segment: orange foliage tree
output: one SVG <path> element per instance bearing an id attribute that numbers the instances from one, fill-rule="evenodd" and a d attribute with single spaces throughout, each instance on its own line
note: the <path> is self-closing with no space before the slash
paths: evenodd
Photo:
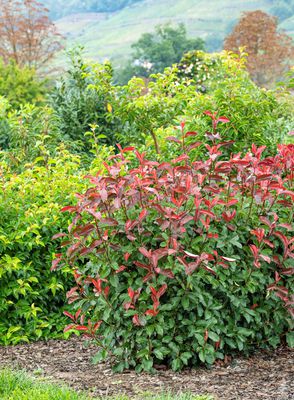
<path id="1" fill-rule="evenodd" d="M 243 13 L 241 19 L 235 27 L 230 35 L 225 38 L 224 45 L 224 49 L 238 52 L 239 47 L 245 47 L 248 57 L 247 68 L 253 80 L 260 86 L 268 86 L 279 78 L 288 67 L 289 63 L 293 60 L 294 50 L 292 39 L 284 33 L 277 30 L 277 18 L 269 15 L 261 10 L 256 11 L 248 12 Z"/>
<path id="2" fill-rule="evenodd" d="M 0 0 L 0 56 L 6 62 L 13 59 L 19 66 L 27 66 L 37 70 L 43 67 L 62 47 L 61 41 L 62 37 L 57 31 L 56 27 L 48 17 L 48 10 L 39 2 L 35 0 Z"/>

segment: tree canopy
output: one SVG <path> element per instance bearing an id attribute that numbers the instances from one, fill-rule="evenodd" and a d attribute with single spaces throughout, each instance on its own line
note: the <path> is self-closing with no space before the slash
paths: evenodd
<path id="1" fill-rule="evenodd" d="M 237 52 L 240 47 L 244 47 L 248 55 L 248 62 L 247 67 L 253 80 L 258 84 L 262 86 L 268 86 L 283 74 L 294 54 L 293 40 L 283 32 L 279 32 L 277 28 L 278 19 L 258 9 L 257 11 L 245 12 L 229 36 L 225 39 L 224 46 L 225 50 L 230 50 Z"/>
<path id="2" fill-rule="evenodd" d="M 42 67 L 62 48 L 61 41 L 61 37 L 58 33 L 55 26 L 49 18 L 47 9 L 39 2 L 35 0 L 26 0 L 22 1 L 14 0 L 0 0 L 0 35 L 1 39 L 0 48 L 0 55 L 6 63 L 13 59 L 19 66 L 26 66 L 37 69 Z"/>
<path id="3" fill-rule="evenodd" d="M 144 33 L 137 42 L 132 45 L 133 52 L 132 57 L 124 71 L 123 76 L 123 80 L 126 81 L 134 75 L 144 77 L 148 77 L 150 74 L 162 72 L 165 68 L 170 66 L 175 63 L 179 62 L 184 54 L 192 50 L 204 50 L 204 41 L 200 38 L 188 38 L 185 26 L 182 22 L 177 26 L 172 26 L 171 24 L 159 25 L 155 28 L 155 32 L 151 33 Z"/>

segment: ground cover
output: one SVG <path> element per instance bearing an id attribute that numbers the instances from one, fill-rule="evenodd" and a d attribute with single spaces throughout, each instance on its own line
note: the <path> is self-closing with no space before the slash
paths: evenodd
<path id="1" fill-rule="evenodd" d="M 282 347 L 274 351 L 260 351 L 248 358 L 239 357 L 232 360 L 216 364 L 210 369 L 187 369 L 180 373 L 175 373 L 170 370 L 159 369 L 156 374 L 137 374 L 133 371 L 128 370 L 123 373 L 112 373 L 110 360 L 93 366 L 92 357 L 96 347 L 91 345 L 86 348 L 81 338 L 74 338 L 67 341 L 54 340 L 14 346 L 0 347 L 0 369 L 5 367 L 24 368 L 32 373 L 52 378 L 56 380 L 65 382 L 77 390 L 89 390 L 93 396 L 110 396 L 125 395 L 140 398 L 144 395 L 158 394 L 164 391 L 171 391 L 175 393 L 188 392 L 193 395 L 208 394 L 213 395 L 216 400 L 288 400 L 293 399 L 294 389 L 293 373 L 294 374 L 293 350 Z M 181 400 L 187 400 L 191 398 L 182 397 Z"/>
<path id="2" fill-rule="evenodd" d="M 4 368 L 6 369 L 0 370 L 0 394 L 2 400 L 86 400 L 95 399 L 81 392 L 76 392 L 64 385 L 53 383 L 49 379 L 37 377 L 27 374 L 24 370 L 14 371 Z M 182 394 L 174 395 L 170 393 L 161 393 L 152 398 L 158 400 L 211 400 L 211 396 L 195 396 L 191 394 Z M 130 397 L 123 395 L 119 395 L 114 397 L 109 398 L 109 400 L 128 400 Z M 143 397 L 147 400 L 151 397 L 146 393 Z M 37 370 L 34 375 L 38 375 Z"/>

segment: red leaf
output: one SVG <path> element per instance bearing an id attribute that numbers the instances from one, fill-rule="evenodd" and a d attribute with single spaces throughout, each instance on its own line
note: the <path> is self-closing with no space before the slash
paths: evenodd
<path id="1" fill-rule="evenodd" d="M 128 288 L 128 294 L 131 300 L 133 300 L 134 296 L 134 292 L 135 293 L 133 289 L 132 288 Z"/>
<path id="2" fill-rule="evenodd" d="M 87 326 L 83 325 L 79 325 L 75 326 L 75 329 L 79 331 L 88 331 L 89 329 Z"/>
<path id="3" fill-rule="evenodd" d="M 136 313 L 133 317 L 132 321 L 134 325 L 138 326 L 142 326 L 142 324 L 139 318 L 139 315 L 137 314 Z"/>
<path id="4" fill-rule="evenodd" d="M 93 327 L 93 328 L 94 333 L 97 329 L 99 329 L 100 326 L 103 321 L 101 319 L 100 321 L 96 322 Z"/>
<path id="5" fill-rule="evenodd" d="M 140 247 L 139 250 L 143 256 L 147 257 L 146 258 L 150 259 L 152 254 L 151 251 L 149 251 L 143 247 Z"/>
<path id="6" fill-rule="evenodd" d="M 50 269 L 51 271 L 56 270 L 57 267 L 62 259 L 62 254 L 60 253 L 56 254 L 55 255 L 56 258 L 52 261 L 51 269 Z"/>
<path id="7" fill-rule="evenodd" d="M 91 281 L 97 290 L 99 294 L 102 292 L 102 280 L 100 279 L 95 280 L 94 278 L 92 279 L 91 280 Z"/>
<path id="8" fill-rule="evenodd" d="M 267 262 L 268 263 L 272 262 L 271 261 L 271 258 L 270 257 L 263 254 L 260 254 L 260 258 Z"/>
<path id="9" fill-rule="evenodd" d="M 255 245 L 251 244 L 250 247 L 250 249 L 255 259 L 258 257 L 259 250 Z"/>
<path id="10" fill-rule="evenodd" d="M 157 315 L 159 311 L 152 309 L 148 309 L 145 313 L 145 315 L 154 316 L 156 316 Z"/>
<path id="11" fill-rule="evenodd" d="M 174 274 L 171 269 L 167 269 L 155 268 L 155 272 L 162 275 L 167 277 L 171 279 L 175 278 L 174 277 Z"/>
<path id="12" fill-rule="evenodd" d="M 65 233 L 59 233 L 54 235 L 53 235 L 51 239 L 53 240 L 57 239 L 61 237 L 67 236 L 67 234 Z"/>
<path id="13" fill-rule="evenodd" d="M 101 189 L 100 191 L 100 195 L 103 202 L 107 201 L 108 197 L 108 191 L 107 193 L 106 189 Z"/>
<path id="14" fill-rule="evenodd" d="M 146 209 L 143 209 L 139 215 L 139 220 L 141 223 L 146 216 L 147 216 L 148 212 Z"/>
<path id="15" fill-rule="evenodd" d="M 169 136 L 171 137 L 167 137 L 166 140 L 172 141 L 177 143 L 181 143 L 181 141 L 177 138 L 173 136 Z"/>
<path id="16" fill-rule="evenodd" d="M 68 317 L 74 321 L 77 319 L 71 314 L 67 311 L 64 311 L 63 314 Z"/>
<path id="17" fill-rule="evenodd" d="M 65 211 L 72 212 L 73 212 L 77 210 L 77 207 L 73 206 L 65 206 L 67 207 L 63 207 L 60 211 L 63 212 L 67 212 Z"/>
<path id="18" fill-rule="evenodd" d="M 127 147 L 125 147 L 122 151 L 123 153 L 135 150 L 135 147 L 131 146 Z"/>
<path id="19" fill-rule="evenodd" d="M 74 324 L 70 324 L 66 326 L 63 331 L 64 333 L 70 330 L 75 328 L 76 325 Z"/>
<path id="20" fill-rule="evenodd" d="M 167 289 L 167 284 L 163 284 L 160 289 L 159 289 L 157 293 L 159 299 L 166 291 Z"/>
<path id="21" fill-rule="evenodd" d="M 217 273 L 211 268 L 207 266 L 203 265 L 201 265 L 201 267 L 215 276 L 217 276 Z"/>
<path id="22" fill-rule="evenodd" d="M 127 302 L 123 304 L 124 309 L 127 310 L 131 308 L 132 309 L 136 308 L 132 305 L 132 303 L 131 302 Z"/>
<path id="23" fill-rule="evenodd" d="M 75 314 L 75 320 L 77 320 L 80 315 L 82 311 L 80 308 L 78 311 L 77 309 L 77 312 Z"/>
<path id="24" fill-rule="evenodd" d="M 125 270 L 126 268 L 126 266 L 122 265 L 114 272 L 117 274 Z"/>
<path id="25" fill-rule="evenodd" d="M 182 155 L 172 160 L 172 163 L 177 163 L 185 160 L 189 160 L 191 158 L 186 154 L 182 154 Z"/>
<path id="26" fill-rule="evenodd" d="M 197 136 L 198 134 L 198 132 L 194 131 L 190 131 L 188 132 L 184 135 L 185 139 L 187 137 L 193 136 Z"/>
<path id="27" fill-rule="evenodd" d="M 280 272 L 281 274 L 291 276 L 289 275 L 294 275 L 294 268 L 288 268 L 284 269 Z"/>
<path id="28" fill-rule="evenodd" d="M 105 297 L 107 298 L 109 294 L 110 288 L 108 285 L 106 288 L 105 286 L 104 293 Z"/>
<path id="29" fill-rule="evenodd" d="M 217 118 L 217 122 L 221 122 L 226 123 L 230 122 L 230 121 L 227 117 L 223 116 L 221 116 Z"/>

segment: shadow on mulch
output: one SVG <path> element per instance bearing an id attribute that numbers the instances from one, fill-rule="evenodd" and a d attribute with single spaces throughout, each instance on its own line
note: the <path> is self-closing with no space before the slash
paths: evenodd
<path id="1" fill-rule="evenodd" d="M 159 393 L 163 391 L 188 392 L 195 394 L 210 394 L 221 400 L 294 400 L 294 349 L 280 348 L 274 351 L 261 351 L 248 358 L 236 358 L 227 366 L 216 366 L 211 369 L 200 369 L 186 370 L 180 373 L 175 373 L 169 370 L 160 370 L 155 375 L 137 374 L 132 371 L 117 374 L 113 373 L 109 363 L 91 364 L 91 358 L 98 349 L 92 345 L 85 347 L 81 338 L 74 338 L 67 341 L 55 340 L 14 346 L 0 347 L 0 367 L 8 366 L 14 368 L 21 368 L 31 372 L 39 372 L 58 381 L 63 381 L 76 390 L 90 390 L 93 395 L 99 396 L 125 394 L 138 398 L 143 392 Z"/>

